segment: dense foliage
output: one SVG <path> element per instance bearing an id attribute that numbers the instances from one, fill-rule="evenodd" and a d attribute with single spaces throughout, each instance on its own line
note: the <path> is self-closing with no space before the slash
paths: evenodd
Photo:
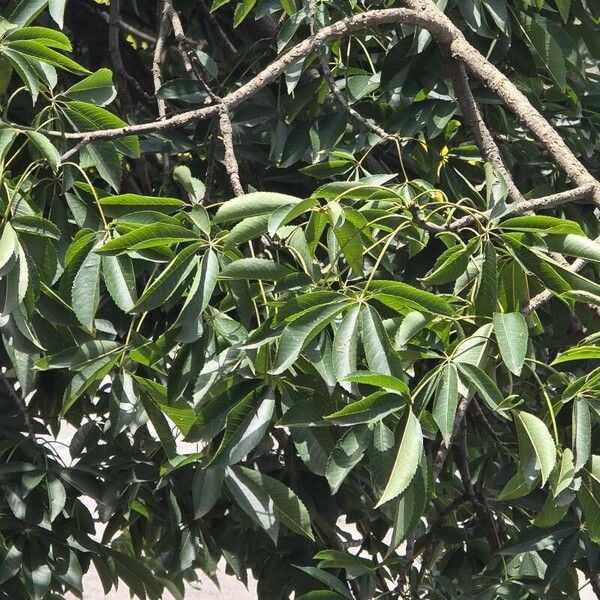
<path id="1" fill-rule="evenodd" d="M 584 580 L 600 591 L 600 294 L 598 226 L 600 5 L 594 0 L 440 0 L 439 5 L 474 46 L 547 118 L 582 164 L 580 182 L 556 160 L 556 147 L 541 134 L 529 131 L 497 95 L 513 93 L 470 82 L 490 133 L 474 120 L 458 51 L 410 22 L 421 2 L 406 2 L 408 12 L 318 38 L 333 22 L 402 3 L 361 0 L 260 0 L 171 1 L 16 0 L 0 3 L 0 365 L 0 591 L 7 598 L 62 598 L 67 591 L 82 595 L 82 575 L 94 565 L 107 592 L 119 583 L 141 598 L 183 597 L 183 582 L 215 577 L 218 561 L 245 582 L 250 569 L 263 599 L 478 598 L 577 598 Z M 271 72 L 268 66 L 311 35 L 322 40 Z M 67 453 L 55 439 L 61 429 L 72 437 Z"/>

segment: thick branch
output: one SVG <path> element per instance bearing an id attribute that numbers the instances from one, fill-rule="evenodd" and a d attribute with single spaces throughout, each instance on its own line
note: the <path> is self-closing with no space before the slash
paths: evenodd
<path id="1" fill-rule="evenodd" d="M 239 169 L 237 160 L 235 154 L 233 140 L 233 134 L 232 125 L 226 105 L 222 104 L 220 108 L 219 119 L 219 125 L 222 136 L 225 151 L 224 160 L 224 165 L 229 176 L 234 195 L 239 196 L 244 194 L 239 175 Z"/>
<path id="2" fill-rule="evenodd" d="M 167 8 L 167 3 L 163 2 L 161 10 L 161 17 L 153 55 L 152 72 L 159 117 L 163 119 L 166 115 L 166 101 L 158 96 L 158 92 L 161 87 L 163 82 L 161 66 L 165 50 L 166 40 L 169 30 L 169 16 Z"/>
<path id="3" fill-rule="evenodd" d="M 458 103 L 468 126 L 471 130 L 484 159 L 491 164 L 494 168 L 505 180 L 510 198 L 516 203 L 524 201 L 523 197 L 514 182 L 510 173 L 504 163 L 499 149 L 495 142 L 482 117 L 478 106 L 472 93 L 464 66 L 454 60 L 449 60 L 448 64 L 450 75 Z"/>
<path id="4" fill-rule="evenodd" d="M 522 92 L 478 51 L 469 44 L 463 34 L 437 7 L 431 0 L 409 0 L 410 4 L 421 10 L 399 9 L 372 10 L 337 22 L 324 28 L 295 46 L 264 69 L 251 80 L 223 98 L 223 102 L 228 109 L 235 107 L 272 82 L 294 63 L 329 42 L 358 29 L 392 23 L 400 23 L 424 28 L 443 46 L 449 48 L 452 57 L 459 60 L 479 79 L 498 96 L 532 133 L 554 158 L 557 163 L 578 186 L 594 185 L 594 201 L 600 205 L 600 185 L 578 160 L 552 126 L 529 102 Z M 72 139 L 87 137 L 91 140 L 110 139 L 126 135 L 149 133 L 185 125 L 217 115 L 220 110 L 219 105 L 212 105 L 184 113 L 156 122 L 84 133 L 73 133 L 51 132 L 50 134 Z"/>

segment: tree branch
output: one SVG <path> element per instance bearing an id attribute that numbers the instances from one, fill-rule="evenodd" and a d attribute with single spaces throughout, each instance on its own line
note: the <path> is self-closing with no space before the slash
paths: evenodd
<path id="1" fill-rule="evenodd" d="M 457 101 L 461 109 L 465 121 L 475 137 L 475 141 L 480 150 L 483 157 L 505 180 L 510 198 L 516 203 L 524 202 L 524 198 L 515 184 L 510 173 L 505 165 L 498 147 L 495 142 L 482 117 L 478 106 L 472 93 L 464 65 L 454 60 L 448 60 L 448 66 Z"/>
<path id="2" fill-rule="evenodd" d="M 443 46 L 449 48 L 451 56 L 460 61 L 491 90 L 495 93 L 548 151 L 563 170 L 578 186 L 594 185 L 594 201 L 600 206 L 600 185 L 571 151 L 554 128 L 529 102 L 523 93 L 476 49 L 469 44 L 462 33 L 431 0 L 406 0 L 411 5 L 419 10 L 413 10 L 404 8 L 373 10 L 344 19 L 324 28 L 295 46 L 264 69 L 251 80 L 223 98 L 223 102 L 228 109 L 235 107 L 272 82 L 294 63 L 332 40 L 340 38 L 358 29 L 393 23 L 400 23 L 424 28 Z M 217 115 L 221 109 L 217 104 L 182 113 L 160 121 L 112 129 L 81 133 L 46 132 L 51 135 L 72 139 L 87 137 L 91 140 L 112 139 L 126 135 L 150 133 L 182 126 Z"/>

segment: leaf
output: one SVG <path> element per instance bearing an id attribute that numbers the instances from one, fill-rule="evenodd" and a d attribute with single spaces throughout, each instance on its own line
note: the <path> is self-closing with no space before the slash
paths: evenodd
<path id="1" fill-rule="evenodd" d="M 306 345 L 336 317 L 348 304 L 341 302 L 334 305 L 318 306 L 308 311 L 285 327 L 281 335 L 277 353 L 271 373 L 275 375 L 282 373 L 295 362 Z"/>
<path id="2" fill-rule="evenodd" d="M 348 426 L 364 423 L 373 423 L 381 420 L 387 415 L 402 409 L 407 404 L 398 395 L 381 392 L 377 392 L 354 402 L 352 402 L 335 412 L 324 416 L 324 418 L 337 425 Z"/>
<path id="3" fill-rule="evenodd" d="M 556 447 L 552 438 L 546 426 L 538 417 L 523 411 L 515 411 L 514 415 L 518 433 L 520 450 L 524 456 L 529 455 L 529 447 L 534 452 L 538 467 L 541 473 L 543 487 L 554 468 L 556 461 Z M 519 460 L 523 465 L 526 460 Z"/>
<path id="4" fill-rule="evenodd" d="M 498 273 L 496 252 L 492 243 L 488 241 L 485 245 L 483 260 L 479 282 L 475 298 L 475 311 L 477 315 L 484 316 L 490 316 L 495 312 L 497 303 Z"/>
<path id="5" fill-rule="evenodd" d="M 139 227 L 121 236 L 113 238 L 102 245 L 96 251 L 103 254 L 119 255 L 129 251 L 134 251 L 175 244 L 187 241 L 195 241 L 199 238 L 190 230 L 179 226 L 162 223 L 157 223 Z"/>
<path id="6" fill-rule="evenodd" d="M 261 398 L 257 399 L 258 389 L 248 395 L 237 404 L 227 415 L 224 434 L 218 449 L 205 466 L 230 466 L 240 461 L 254 449 L 264 436 L 270 423 L 275 404 L 275 397 L 272 387 Z"/>
<path id="7" fill-rule="evenodd" d="M 457 366 L 460 373 L 466 377 L 469 383 L 474 385 L 478 393 L 492 411 L 497 411 L 499 406 L 503 403 L 504 399 L 496 384 L 484 371 L 473 365 L 465 363 L 458 363 Z"/>
<path id="8" fill-rule="evenodd" d="M 589 261 L 600 262 L 600 243 L 583 236 L 574 234 L 567 234 L 563 235 L 550 235 L 544 238 L 549 250 L 568 256 L 582 258 Z"/>
<path id="9" fill-rule="evenodd" d="M 351 310 L 347 312 L 335 332 L 333 340 L 332 353 L 332 363 L 336 379 L 344 389 L 350 391 L 351 386 L 343 379 L 348 375 L 356 370 L 357 364 L 357 350 L 359 334 L 358 319 L 360 310 L 360 306 L 354 306 Z"/>
<path id="10" fill-rule="evenodd" d="M 524 24 L 525 28 L 534 47 L 553 79 L 561 91 L 565 90 L 567 84 L 566 79 L 566 70 L 565 57 L 561 47 L 546 28 L 535 20 L 531 18 L 524 18 Z"/>
<path id="11" fill-rule="evenodd" d="M 55 475 L 48 475 L 47 480 L 47 486 L 49 509 L 49 514 L 50 522 L 53 522 L 62 511 L 66 503 L 66 492 L 64 487 L 60 480 Z"/>
<path id="12" fill-rule="evenodd" d="M 367 363 L 371 371 L 378 372 L 389 375 L 394 375 L 401 370 L 398 357 L 390 342 L 379 315 L 372 307 L 367 305 L 361 309 L 360 316 L 361 338 Z"/>
<path id="13" fill-rule="evenodd" d="M 279 207 L 300 203 L 300 199 L 289 195 L 271 192 L 253 192 L 235 198 L 226 202 L 220 206 L 213 219 L 213 223 L 218 224 L 233 221 L 238 221 L 249 217 L 271 213 Z"/>
<path id="14" fill-rule="evenodd" d="M 321 569 L 308 566 L 302 566 L 294 565 L 301 571 L 323 583 L 348 600 L 353 600 L 353 597 L 347 587 L 335 576 Z"/>
<path id="15" fill-rule="evenodd" d="M 389 547 L 386 555 L 389 556 L 407 537 L 415 528 L 424 512 L 427 504 L 427 489 L 428 485 L 427 470 L 423 462 L 418 471 L 407 488 L 398 499 L 394 514 L 392 534 Z"/>
<path id="16" fill-rule="evenodd" d="M 451 363 L 446 363 L 441 370 L 440 382 L 438 386 L 433 409 L 433 417 L 439 428 L 445 442 L 448 443 L 453 433 L 455 416 L 458 405 L 458 380 L 457 367 Z"/>
<path id="17" fill-rule="evenodd" d="M 10 10 L 2 16 L 9 22 L 19 27 L 25 27 L 37 17 L 47 5 L 47 0 L 19 0 L 10 4 Z"/>
<path id="18" fill-rule="evenodd" d="M 101 257 L 92 249 L 88 253 L 74 278 L 71 294 L 73 309 L 77 318 L 83 326 L 90 330 L 94 329 L 94 319 L 100 303 L 100 285 Z"/>
<path id="19" fill-rule="evenodd" d="M 348 220 L 346 219 L 344 223 L 334 228 L 334 232 L 339 244 L 341 252 L 352 269 L 357 273 L 363 273 L 363 245 L 360 230 Z"/>
<path id="20" fill-rule="evenodd" d="M 261 527 L 266 531 L 276 545 L 279 529 L 279 521 L 273 501 L 262 482 L 247 476 L 246 470 L 244 470 L 240 467 L 229 467 L 226 471 L 225 482 L 238 505 Z"/>
<path id="21" fill-rule="evenodd" d="M 312 530 L 310 516 L 305 506 L 295 493 L 285 485 L 276 479 L 260 472 L 241 466 L 239 467 L 233 467 L 232 470 L 243 473 L 246 478 L 252 480 L 266 490 L 274 504 L 278 520 L 285 526 L 292 531 L 306 537 L 311 540 L 315 540 Z"/>
<path id="22" fill-rule="evenodd" d="M 137 301 L 137 291 L 136 287 L 135 274 L 131 258 L 127 256 L 101 256 L 103 278 L 108 292 L 115 303 L 119 308 L 125 312 L 132 310 Z"/>
<path id="23" fill-rule="evenodd" d="M 112 102 L 116 96 L 116 90 L 112 80 L 112 73 L 110 69 L 102 68 L 77 82 L 66 90 L 63 95 L 70 100 L 79 101 L 92 104 L 98 106 L 104 106 Z"/>
<path id="24" fill-rule="evenodd" d="M 194 511 L 194 519 L 199 519 L 206 515 L 213 507 L 219 498 L 225 474 L 225 469 L 216 467 L 205 469 L 197 468 L 194 474 L 192 486 L 192 496 Z"/>
<path id="25" fill-rule="evenodd" d="M 587 482 L 583 481 L 580 489 L 578 495 L 583 511 L 587 533 L 592 541 L 597 544 L 600 543 L 600 486 L 595 480 L 589 479 Z"/>
<path id="26" fill-rule="evenodd" d="M 423 278 L 423 282 L 429 285 L 441 285 L 455 281 L 466 270 L 469 260 L 469 251 L 461 245 L 457 245 L 450 248 L 438 258 L 430 274 Z"/>
<path id="27" fill-rule="evenodd" d="M 49 12 L 52 18 L 58 25 L 62 30 L 64 19 L 64 13 L 67 0 L 48 0 Z"/>
<path id="28" fill-rule="evenodd" d="M 52 170 L 56 173 L 60 165 L 60 156 L 58 152 L 51 142 L 41 133 L 33 131 L 27 131 L 26 134 L 29 139 L 47 161 Z"/>
<path id="29" fill-rule="evenodd" d="M 296 203 L 283 205 L 268 214 L 268 234 L 273 237 L 281 227 L 283 227 L 296 218 L 304 214 L 310 209 L 318 205 L 318 201 L 314 198 L 308 198 Z"/>
<path id="30" fill-rule="evenodd" d="M 87 74 L 88 70 L 71 59 L 48 47 L 36 41 L 30 40 L 17 40 L 8 42 L 8 47 L 24 55 L 74 73 Z"/>
<path id="31" fill-rule="evenodd" d="M 235 7 L 233 25 L 234 28 L 238 27 L 244 20 L 256 3 L 256 0 L 240 0 Z"/>
<path id="32" fill-rule="evenodd" d="M 328 458 L 325 472 L 325 476 L 331 489 L 331 494 L 336 494 L 344 481 L 355 466 L 359 464 L 363 457 L 366 450 L 369 446 L 371 436 L 368 428 L 364 425 L 358 425 L 349 430 L 339 438 Z"/>
<path id="33" fill-rule="evenodd" d="M 581 360 L 593 360 L 600 359 L 600 347 L 594 346 L 581 346 L 568 349 L 562 353 L 550 364 L 554 366 L 565 362 Z"/>
<path id="34" fill-rule="evenodd" d="M 9 262 L 15 257 L 18 251 L 18 239 L 14 230 L 10 223 L 11 222 L 6 222 L 0 240 L 0 272 L 4 269 Z"/>
<path id="35" fill-rule="evenodd" d="M 357 371 L 352 373 L 345 378 L 348 381 L 380 387 L 387 390 L 408 396 L 410 396 L 410 390 L 407 384 L 403 381 L 395 376 L 367 371 Z"/>
<path id="36" fill-rule="evenodd" d="M 450 316 L 454 314 L 453 310 L 446 300 L 439 296 L 400 282 L 386 281 L 372 281 L 368 288 L 376 293 L 375 297 L 380 301 L 392 308 L 396 308 L 396 306 L 404 306 L 421 311 L 425 311 L 437 315 Z"/>
<path id="37" fill-rule="evenodd" d="M 189 245 L 179 252 L 160 275 L 147 287 L 135 305 L 132 310 L 136 312 L 141 312 L 151 310 L 160 306 L 165 302 L 178 290 L 180 285 L 184 282 L 194 266 L 196 255 L 201 246 L 200 242 Z"/>
<path id="38" fill-rule="evenodd" d="M 150 210 L 167 213 L 172 213 L 185 206 L 185 202 L 175 198 L 153 197 L 127 193 L 129 194 L 106 196 L 99 199 L 99 203 L 106 215 L 112 217 L 117 217 L 132 212 L 142 210 Z"/>
<path id="39" fill-rule="evenodd" d="M 528 328 L 525 320 L 521 313 L 494 313 L 493 318 L 494 331 L 501 355 L 505 365 L 511 372 L 518 376 L 520 375 L 526 358 L 528 341 Z"/>
<path id="40" fill-rule="evenodd" d="M 503 229 L 526 232 L 550 234 L 573 234 L 583 236 L 583 232 L 580 226 L 576 222 L 569 220 L 555 217 L 539 215 L 532 215 L 528 216 L 514 217 L 505 220 L 500 223 L 500 227 Z"/>
<path id="41" fill-rule="evenodd" d="M 592 427 L 590 411 L 587 401 L 582 398 L 576 398 L 573 402 L 572 426 L 573 451 L 575 460 L 574 465 L 575 472 L 579 472 L 587 463 L 591 455 L 591 441 Z"/>
<path id="42" fill-rule="evenodd" d="M 420 423 L 414 414 L 411 409 L 407 409 L 405 418 L 402 424 L 402 431 L 397 454 L 388 482 L 376 506 L 378 507 L 402 494 L 408 487 L 416 473 L 420 462 L 423 449 L 423 440 Z"/>
<path id="43" fill-rule="evenodd" d="M 33 235 L 50 239 L 56 240 L 60 239 L 61 231 L 55 224 L 48 220 L 36 215 L 22 215 L 16 217 L 11 220 L 12 227 L 17 231 L 24 234 Z"/>
<path id="44" fill-rule="evenodd" d="M 243 258 L 234 261 L 226 265 L 221 271 L 219 276 L 221 279 L 250 280 L 254 279 L 271 280 L 278 280 L 294 272 L 283 264 L 271 260 L 259 258 Z"/>

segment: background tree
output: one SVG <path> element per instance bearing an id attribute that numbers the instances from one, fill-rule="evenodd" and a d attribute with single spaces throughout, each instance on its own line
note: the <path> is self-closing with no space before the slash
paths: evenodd
<path id="1" fill-rule="evenodd" d="M 2 338 L 0 450 L 0 587 L 9 598 L 60 598 L 68 591 L 82 595 L 81 577 L 93 563 L 107 592 L 119 582 L 140 598 L 182 597 L 184 582 L 215 576 L 219 559 L 244 582 L 251 568 L 260 598 L 347 599 L 392 598 L 578 598 L 578 570 L 600 595 L 600 454 L 596 454 L 600 413 L 598 184 L 600 8 L 595 0 L 419 0 L 377 2 L 346 0 L 159 1 L 17 0 L 3 3 L 0 25 L 0 331 Z M 66 465 L 54 438 L 69 425 L 74 432 Z M 98 520 L 105 525 L 100 541 L 95 536 Z"/>

